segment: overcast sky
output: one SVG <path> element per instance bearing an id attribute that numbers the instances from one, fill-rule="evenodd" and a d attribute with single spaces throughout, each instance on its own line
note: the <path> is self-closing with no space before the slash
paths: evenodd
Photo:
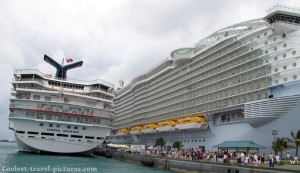
<path id="1" fill-rule="evenodd" d="M 249 1 L 241 0 L 111 0 L 107 1 L 101 0 L 13 0 L 0 0 L 0 80 L 0 139 L 13 138 L 13 134 L 8 128 L 9 102 L 12 78 L 14 69 L 26 68 L 37 69 L 44 73 L 55 74 L 55 69 L 42 61 L 45 53 L 59 62 L 64 58 L 71 58 L 75 61 L 84 60 L 83 67 L 68 72 L 69 78 L 86 80 L 101 79 L 113 83 L 117 86 L 119 80 L 124 80 L 126 85 L 132 78 L 154 66 L 170 55 L 171 51 L 183 47 L 193 47 L 199 40 L 224 27 L 243 21 L 266 16 L 266 10 L 277 3 L 282 3 L 297 7 L 297 0 L 284 1 L 280 0 L 253 0 Z"/>

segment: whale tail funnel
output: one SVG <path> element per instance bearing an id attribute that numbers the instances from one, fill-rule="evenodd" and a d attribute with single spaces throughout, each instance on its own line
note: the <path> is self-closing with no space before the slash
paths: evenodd
<path id="1" fill-rule="evenodd" d="M 56 70 L 56 74 L 55 77 L 58 78 L 66 79 L 67 77 L 67 71 L 74 68 L 81 67 L 83 63 L 83 61 L 81 61 L 70 64 L 64 66 L 58 63 L 54 60 L 45 54 L 44 57 L 44 61 L 45 61 L 55 67 L 57 71 Z"/>

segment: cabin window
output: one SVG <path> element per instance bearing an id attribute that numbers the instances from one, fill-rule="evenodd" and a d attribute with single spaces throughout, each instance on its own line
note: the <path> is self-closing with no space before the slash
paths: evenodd
<path id="1" fill-rule="evenodd" d="M 35 100 L 40 100 L 40 95 L 34 95 L 33 98 Z"/>
<path id="2" fill-rule="evenodd" d="M 294 74 L 293 79 L 297 79 L 297 75 L 295 75 Z"/>
<path id="3" fill-rule="evenodd" d="M 66 134 L 57 134 L 57 136 L 64 137 L 68 137 L 68 135 Z"/>
<path id="4" fill-rule="evenodd" d="M 16 130 L 16 133 L 19 133 L 24 134 L 25 132 L 26 131 L 22 131 Z"/>
<path id="5" fill-rule="evenodd" d="M 42 131 L 41 135 L 52 136 L 54 136 L 54 133 L 43 133 Z"/>
<path id="6" fill-rule="evenodd" d="M 287 47 L 287 43 L 284 43 L 283 46 L 284 48 Z"/>
<path id="7" fill-rule="evenodd" d="M 285 66 L 284 64 L 283 69 L 286 70 L 287 68 L 286 64 Z"/>
<path id="8" fill-rule="evenodd" d="M 71 137 L 76 138 L 82 138 L 84 136 L 76 135 L 71 135 Z"/>
<path id="9" fill-rule="evenodd" d="M 28 131 L 27 134 L 31 134 L 38 135 L 40 133 L 36 132 Z"/>
<path id="10" fill-rule="evenodd" d="M 51 101 L 51 97 L 47 96 L 45 96 L 45 101 Z"/>

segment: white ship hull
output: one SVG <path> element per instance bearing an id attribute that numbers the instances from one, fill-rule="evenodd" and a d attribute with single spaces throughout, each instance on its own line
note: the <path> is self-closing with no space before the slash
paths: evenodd
<path id="1" fill-rule="evenodd" d="M 107 136 L 111 128 L 106 127 L 92 126 L 93 125 L 88 126 L 83 124 L 68 123 L 60 122 L 47 121 L 26 119 L 14 118 L 10 119 L 11 126 L 13 126 L 19 150 L 22 151 L 34 152 L 38 153 L 43 152 L 55 153 L 68 154 L 89 154 L 93 149 L 102 144 L 104 140 L 105 136 Z M 67 126 L 78 127 L 78 129 L 67 129 Z M 96 137 L 93 139 L 86 139 L 85 136 L 89 136 Z M 57 136 L 60 134 L 64 134 L 69 136 L 67 137 Z M 75 138 L 71 135 L 82 136 L 82 138 Z M 27 133 L 37 132 L 39 134 L 29 134 Z M 53 127 L 49 127 L 49 124 L 53 124 Z M 56 124 L 60 126 L 60 128 L 56 128 Z M 86 128 L 86 130 L 82 130 L 82 126 Z M 43 123 L 43 126 L 40 126 L 40 123 Z M 47 135 L 42 135 L 46 133 Z"/>

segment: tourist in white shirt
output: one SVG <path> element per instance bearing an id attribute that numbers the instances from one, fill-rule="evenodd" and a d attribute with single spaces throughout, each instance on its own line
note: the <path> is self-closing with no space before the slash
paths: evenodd
<path id="1" fill-rule="evenodd" d="M 280 157 L 278 153 L 275 157 L 276 163 L 278 166 L 280 162 Z"/>

